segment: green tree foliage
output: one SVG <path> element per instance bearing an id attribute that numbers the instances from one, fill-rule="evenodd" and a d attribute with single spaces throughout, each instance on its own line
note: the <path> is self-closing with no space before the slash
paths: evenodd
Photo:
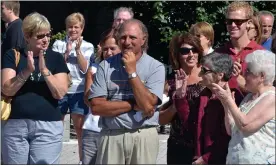
<path id="1" fill-rule="evenodd" d="M 154 22 L 160 32 L 160 42 L 163 43 L 163 42 L 168 44 L 171 38 L 175 33 L 188 31 L 190 26 L 196 22 L 205 21 L 213 25 L 215 33 L 215 47 L 220 45 L 224 43 L 228 40 L 228 37 L 225 24 L 224 23 L 225 17 L 225 13 L 227 6 L 230 2 L 228 1 L 188 1 L 182 2 L 162 1 L 158 1 L 153 4 L 153 9 L 155 13 L 153 17 Z M 266 10 L 270 11 L 275 14 L 276 12 L 276 2 L 253 1 L 249 3 L 254 7 L 255 10 Z"/>
<path id="2" fill-rule="evenodd" d="M 61 40 L 65 39 L 66 35 L 66 31 L 64 30 L 61 32 L 59 32 L 54 35 L 51 36 L 50 43 L 49 47 L 52 47 L 53 43 L 57 40 Z"/>

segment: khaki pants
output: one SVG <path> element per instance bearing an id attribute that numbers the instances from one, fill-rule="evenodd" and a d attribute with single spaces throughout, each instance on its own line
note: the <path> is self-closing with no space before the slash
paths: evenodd
<path id="1" fill-rule="evenodd" d="M 131 130 L 109 130 L 101 131 L 97 157 L 96 164 L 156 164 L 157 157 L 159 148 L 159 139 L 157 131 L 155 127 L 150 128 Z"/>

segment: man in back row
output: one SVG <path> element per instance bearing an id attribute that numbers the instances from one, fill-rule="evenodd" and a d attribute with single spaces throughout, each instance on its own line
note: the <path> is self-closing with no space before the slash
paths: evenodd
<path id="1" fill-rule="evenodd" d="M 25 42 L 23 33 L 22 28 L 22 21 L 19 17 L 20 8 L 20 4 L 19 1 L 2 1 L 1 4 L 1 17 L 2 19 L 7 25 L 5 34 L 3 38 L 1 53 L 1 56 L 3 56 L 6 51 L 13 48 L 19 48 L 17 49 L 24 48 L 26 44 Z"/>
<path id="2" fill-rule="evenodd" d="M 262 25 L 263 32 L 262 36 L 262 40 L 261 42 L 263 47 L 268 50 L 271 50 L 272 39 L 271 35 L 274 22 L 274 16 L 271 12 L 267 11 L 260 11 L 258 15 L 259 15 Z"/>
<path id="3" fill-rule="evenodd" d="M 92 108 L 92 114 L 101 116 L 99 124 L 102 129 L 100 136 L 97 159 L 96 164 L 155 164 L 158 153 L 159 145 L 159 140 L 156 128 L 158 125 L 158 112 L 156 112 L 156 106 L 161 103 L 163 95 L 163 91 L 165 79 L 165 69 L 163 64 L 146 54 L 146 50 L 148 46 L 148 32 L 146 26 L 140 21 L 135 19 L 131 19 L 126 21 L 119 27 L 118 32 L 117 40 L 122 52 L 100 63 L 92 88 L 92 92 L 90 104 Z"/>

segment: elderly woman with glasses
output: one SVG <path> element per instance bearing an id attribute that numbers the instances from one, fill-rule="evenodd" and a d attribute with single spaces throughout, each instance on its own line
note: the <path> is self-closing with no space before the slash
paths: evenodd
<path id="1" fill-rule="evenodd" d="M 62 148 L 63 126 L 61 119 L 61 114 L 58 108 L 58 100 L 62 98 L 67 92 L 68 88 L 68 83 L 67 74 L 69 71 L 61 54 L 53 51 L 48 48 L 50 40 L 50 24 L 46 17 L 38 13 L 30 13 L 23 21 L 22 28 L 27 45 L 27 48 L 15 51 L 11 50 L 7 51 L 2 60 L 2 77 L 1 84 L 3 93 L 8 96 L 13 96 L 11 104 L 11 114 L 9 119 L 6 123 L 2 132 L 2 152 L 4 164 L 58 164 Z M 19 52 L 19 62 L 16 66 L 15 59 Z"/>
<path id="2" fill-rule="evenodd" d="M 228 55 L 214 52 L 203 57 L 201 61 L 201 70 L 200 75 L 202 78 L 201 84 L 206 87 L 200 95 L 200 99 L 199 108 L 204 106 L 204 111 L 199 111 L 199 123 L 202 127 L 197 130 L 197 138 L 202 139 L 198 142 L 196 154 L 200 156 L 193 164 L 225 164 L 226 160 L 227 151 L 228 145 L 230 138 L 227 134 L 224 122 L 224 109 L 222 104 L 216 95 L 212 90 L 212 83 L 215 83 L 222 87 L 230 80 L 232 74 L 233 68 L 233 59 Z M 235 93 L 235 103 L 239 104 L 243 98 L 241 93 L 236 89 L 232 89 L 233 93 Z"/>
<path id="3" fill-rule="evenodd" d="M 272 84 L 275 79 L 275 54 L 266 50 L 257 50 L 250 54 L 249 53 L 245 59 L 247 66 L 246 71 L 244 76 L 246 81 L 245 88 L 250 92 L 238 107 L 234 100 L 233 94 L 230 92 L 228 83 L 222 87 L 216 84 L 213 84 L 212 89 L 221 101 L 224 107 L 226 116 L 225 119 L 225 123 L 227 131 L 231 138 L 228 149 L 227 164 L 275 164 L 275 88 Z"/>

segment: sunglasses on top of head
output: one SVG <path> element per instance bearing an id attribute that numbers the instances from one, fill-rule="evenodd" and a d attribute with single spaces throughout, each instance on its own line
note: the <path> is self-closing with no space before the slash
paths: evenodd
<path id="1" fill-rule="evenodd" d="M 248 21 L 250 19 L 226 19 L 225 22 L 227 25 L 232 25 L 233 21 L 237 26 L 239 26 Z"/>
<path id="2" fill-rule="evenodd" d="M 37 39 L 41 39 L 45 38 L 45 36 L 48 38 L 52 37 L 51 36 L 51 32 L 49 32 L 49 33 L 37 35 L 36 37 Z"/>
<path id="3" fill-rule="evenodd" d="M 196 48 L 195 47 L 189 48 L 185 47 L 181 47 L 180 49 L 179 47 L 179 52 L 181 55 L 185 55 L 190 53 L 191 50 L 194 54 L 195 53 L 198 52 Z"/>

